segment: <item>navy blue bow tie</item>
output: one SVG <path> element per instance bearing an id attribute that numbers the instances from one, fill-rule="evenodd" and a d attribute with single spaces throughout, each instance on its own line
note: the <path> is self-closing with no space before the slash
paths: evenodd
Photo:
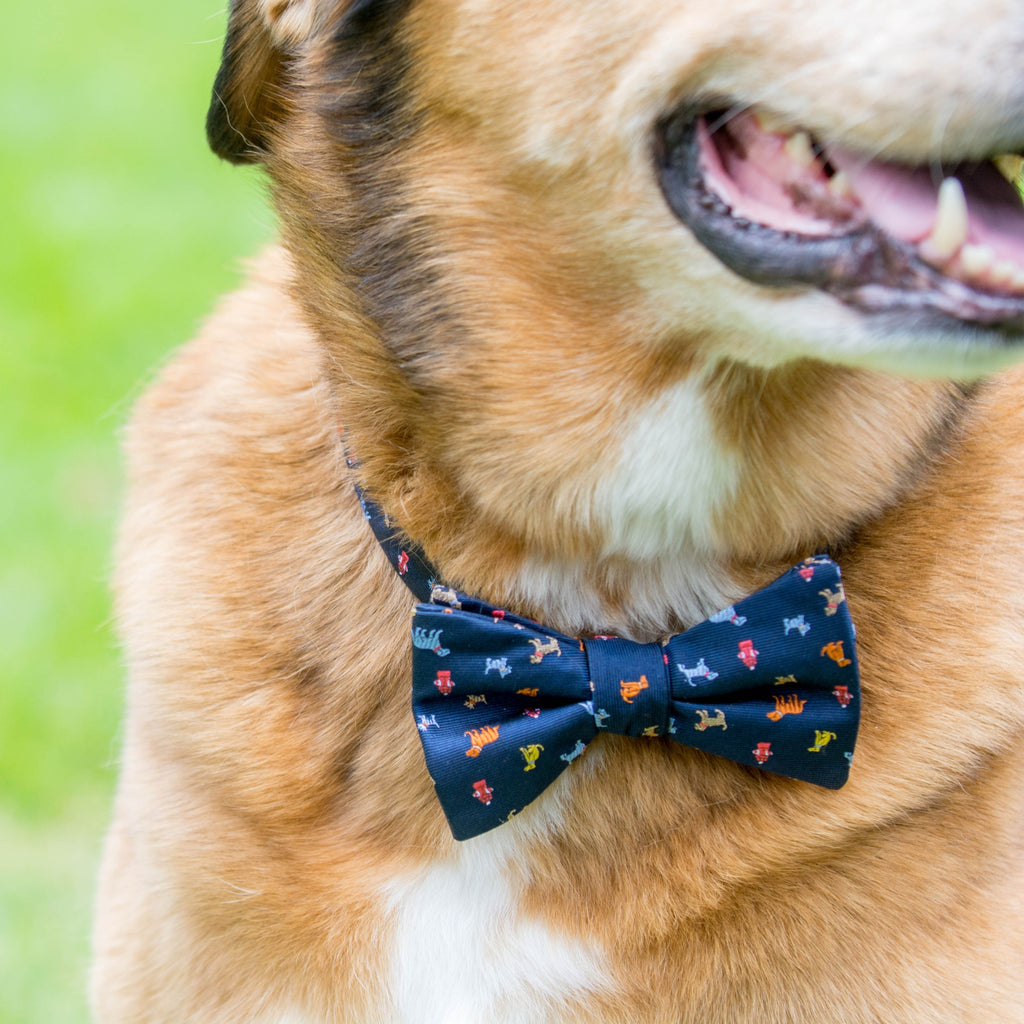
<path id="1" fill-rule="evenodd" d="M 541 794 L 601 732 L 673 740 L 757 769 L 835 789 L 847 780 L 859 719 L 859 689 L 853 630 L 837 564 L 823 555 L 807 559 L 762 590 L 664 643 L 641 644 L 611 636 L 578 640 L 440 585 L 422 553 L 398 543 L 380 512 L 361 495 L 368 520 L 397 571 L 420 599 L 413 620 L 413 708 L 431 777 L 455 839 L 468 839 L 503 823 Z"/>

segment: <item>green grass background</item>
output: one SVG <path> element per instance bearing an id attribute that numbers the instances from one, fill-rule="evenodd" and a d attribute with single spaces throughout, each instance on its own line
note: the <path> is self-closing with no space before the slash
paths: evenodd
<path id="1" fill-rule="evenodd" d="M 87 1021 L 85 986 L 94 877 L 116 773 L 123 678 L 111 625 L 107 581 L 121 483 L 117 443 L 132 400 L 174 346 L 187 339 L 218 296 L 239 280 L 239 263 L 274 232 L 259 174 L 222 164 L 206 149 L 202 126 L 226 17 L 215 0 L 104 0 L 100 3 L 5 3 L 0 41 L 0 1024 L 76 1024 Z"/>

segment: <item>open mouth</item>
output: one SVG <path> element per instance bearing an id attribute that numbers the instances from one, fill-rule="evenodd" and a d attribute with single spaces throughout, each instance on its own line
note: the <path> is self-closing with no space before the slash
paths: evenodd
<path id="1" fill-rule="evenodd" d="M 816 286 L 867 312 L 926 312 L 1016 333 L 1024 329 L 1024 205 L 1012 179 L 1020 173 L 1021 157 L 1007 154 L 986 160 L 916 167 L 881 161 L 821 143 L 805 131 L 787 129 L 756 108 L 737 112 L 679 113 L 661 126 L 656 150 L 662 189 L 672 210 L 713 254 L 738 274 L 766 286 Z"/>

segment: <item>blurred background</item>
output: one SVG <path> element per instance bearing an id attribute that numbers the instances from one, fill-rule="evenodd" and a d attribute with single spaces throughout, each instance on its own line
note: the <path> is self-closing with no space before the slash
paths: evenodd
<path id="1" fill-rule="evenodd" d="M 207 149 L 202 128 L 227 16 L 220 0 L 107 0 L 59 5 L 6 3 L 0 42 L 0 1024 L 83 1024 L 88 1020 L 85 991 L 93 882 L 116 775 L 123 682 L 106 589 L 121 485 L 117 438 L 135 397 L 175 347 L 189 338 L 219 295 L 239 281 L 241 263 L 274 233 L 259 173 L 220 163 Z"/>

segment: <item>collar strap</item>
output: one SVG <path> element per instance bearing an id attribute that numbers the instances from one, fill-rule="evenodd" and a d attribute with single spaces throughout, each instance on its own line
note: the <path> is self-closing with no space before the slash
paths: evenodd
<path id="1" fill-rule="evenodd" d="M 421 550 L 402 536 L 394 527 L 386 515 L 362 490 L 356 482 L 355 489 L 365 517 L 384 552 L 397 573 L 420 603 L 430 603 L 436 588 L 441 586 L 439 574 Z M 346 461 L 351 469 L 359 464 L 349 456 Z"/>

